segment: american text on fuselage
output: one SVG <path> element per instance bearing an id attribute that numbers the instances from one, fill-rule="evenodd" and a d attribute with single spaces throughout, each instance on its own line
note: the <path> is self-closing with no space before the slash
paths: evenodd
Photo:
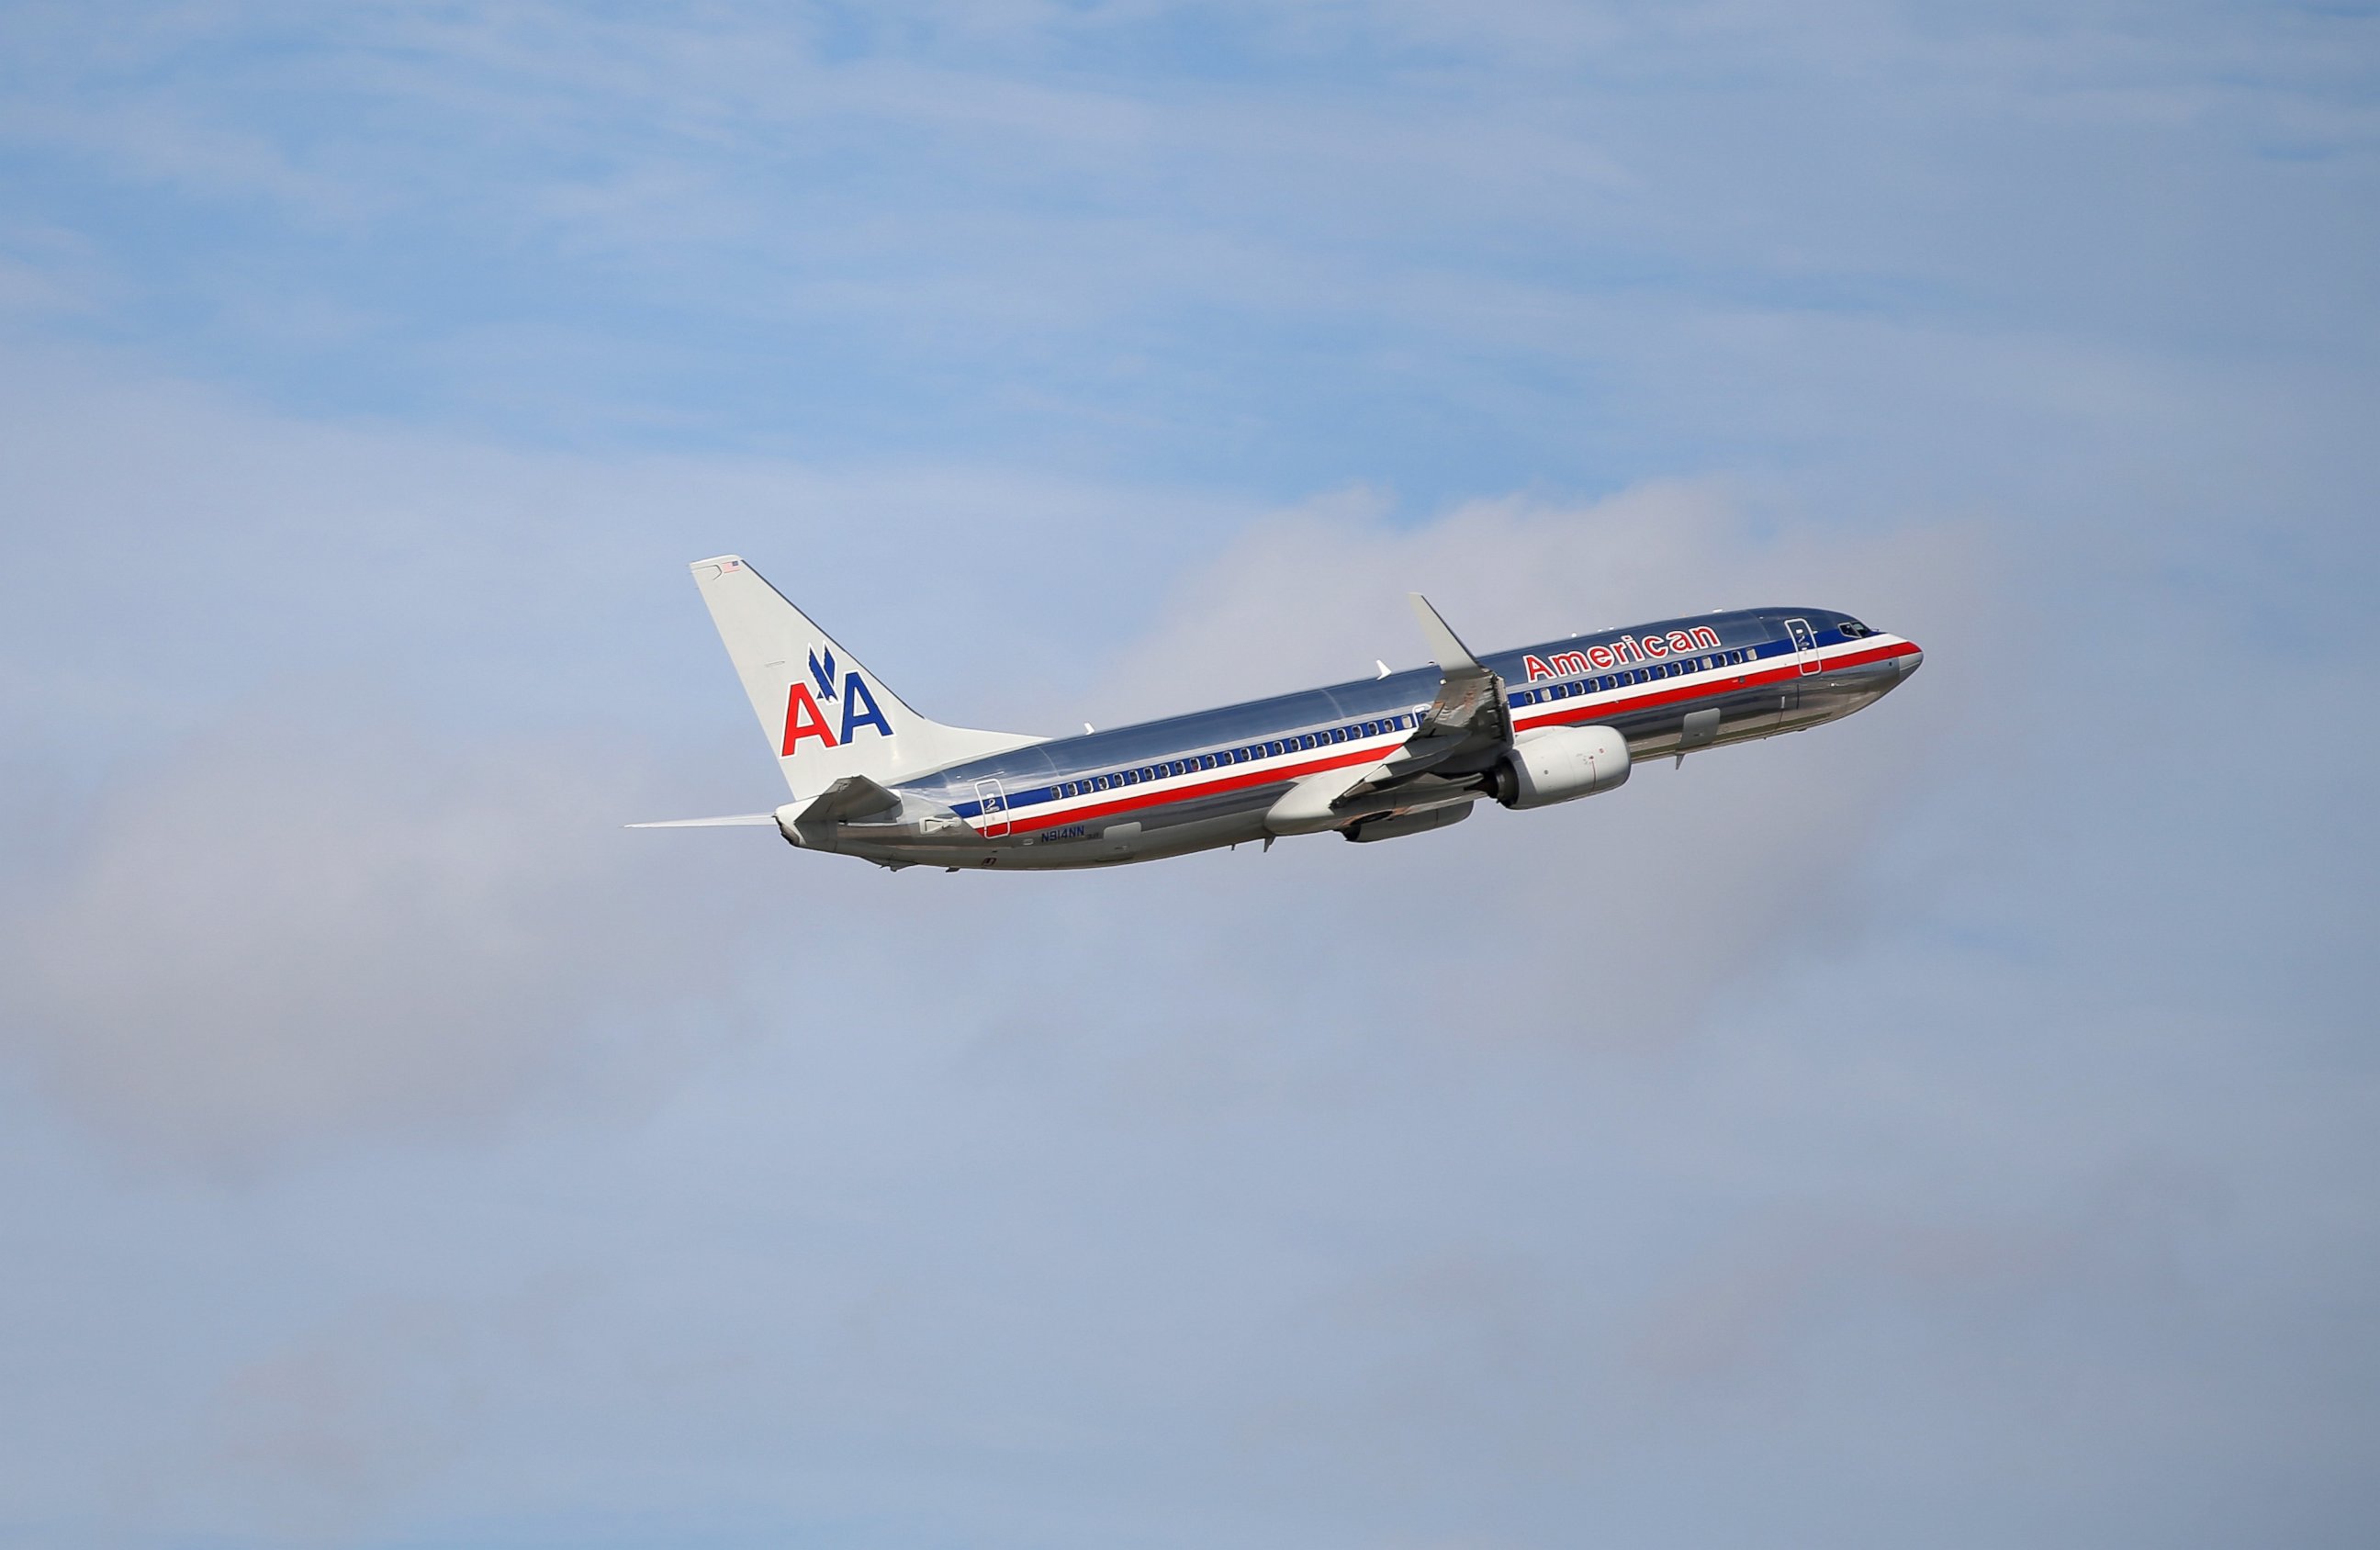
<path id="1" fill-rule="evenodd" d="M 1107 866 L 1328 829 L 1362 842 L 1413 834 L 1461 821 L 1483 797 L 1515 810 L 1548 805 L 1617 789 L 1638 761 L 1771 736 L 1839 719 L 1875 702 L 1913 672 L 1923 658 L 1915 644 L 1829 609 L 1741 610 L 1605 631 L 1475 658 L 1418 596 L 1415 600 L 1436 665 L 1141 724 L 1054 739 L 963 731 L 922 719 L 735 557 L 696 563 L 695 574 L 795 798 L 771 814 L 703 822 L 772 821 L 791 843 L 901 867 L 1040 869 Z"/>

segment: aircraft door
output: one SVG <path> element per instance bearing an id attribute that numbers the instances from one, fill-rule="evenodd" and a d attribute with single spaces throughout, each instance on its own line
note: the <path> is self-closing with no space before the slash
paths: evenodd
<path id="1" fill-rule="evenodd" d="M 1809 675 L 1819 671 L 1814 631 L 1806 620 L 1794 618 L 1784 622 L 1796 651 L 1798 670 L 1801 674 Z"/>
<path id="2" fill-rule="evenodd" d="M 986 838 L 1006 837 L 1012 830 L 1004 793 L 1000 782 L 995 778 L 978 781 L 976 786 L 983 821 L 978 831 Z"/>

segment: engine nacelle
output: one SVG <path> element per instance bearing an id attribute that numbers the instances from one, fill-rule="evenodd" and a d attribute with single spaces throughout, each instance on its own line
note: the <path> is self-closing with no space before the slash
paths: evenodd
<path id="1" fill-rule="evenodd" d="M 1609 726 L 1543 728 L 1519 734 L 1513 746 L 1491 771 L 1494 796 L 1505 807 L 1516 809 L 1535 808 L 1616 789 L 1627 781 L 1632 764 L 1624 737 Z"/>

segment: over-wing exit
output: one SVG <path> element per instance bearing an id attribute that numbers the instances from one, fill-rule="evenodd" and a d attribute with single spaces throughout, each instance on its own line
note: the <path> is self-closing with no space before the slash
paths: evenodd
<path id="1" fill-rule="evenodd" d="M 1391 839 L 1456 823 L 1484 798 L 1512 809 L 1538 808 L 1616 789 L 1646 757 L 1673 757 L 1831 721 L 1874 703 L 1920 666 L 1920 648 L 1838 612 L 1808 608 L 1738 610 L 1591 634 L 1482 657 L 1473 653 L 1419 593 L 1410 599 L 1436 665 L 1117 729 L 1054 739 L 952 727 L 923 718 L 740 559 L 721 555 L 690 567 L 793 797 L 772 812 L 630 826 L 637 828 L 773 825 L 790 844 L 901 867 L 1040 869 L 1116 865 L 1330 829 L 1355 842 Z"/>

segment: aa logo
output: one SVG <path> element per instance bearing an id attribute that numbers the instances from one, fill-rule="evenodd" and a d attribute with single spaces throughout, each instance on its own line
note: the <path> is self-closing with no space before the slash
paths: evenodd
<path id="1" fill-rule="evenodd" d="M 807 664 L 819 693 L 814 697 L 810 685 L 797 679 L 790 684 L 781 757 L 793 757 L 801 740 L 814 737 L 830 748 L 847 744 L 860 728 L 873 726 L 880 735 L 891 737 L 892 730 L 857 671 L 844 672 L 839 696 L 835 683 L 836 662 L 831 648 L 809 653 Z M 839 731 L 831 727 L 819 701 L 840 703 Z"/>

